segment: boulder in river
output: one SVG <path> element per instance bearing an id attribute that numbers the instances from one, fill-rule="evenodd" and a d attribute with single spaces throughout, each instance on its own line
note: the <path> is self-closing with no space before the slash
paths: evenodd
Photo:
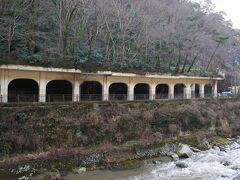
<path id="1" fill-rule="evenodd" d="M 181 158 L 187 158 L 191 157 L 194 153 L 188 145 L 184 144 L 179 144 L 177 152 L 177 155 Z"/>
<path id="2" fill-rule="evenodd" d="M 214 150 L 219 151 L 220 151 L 220 148 L 218 146 L 214 145 L 213 148 Z"/>
<path id="3" fill-rule="evenodd" d="M 212 148 L 211 144 L 206 140 L 204 140 L 202 144 L 202 148 L 206 150 Z"/>
<path id="4" fill-rule="evenodd" d="M 158 161 L 154 160 L 151 162 L 155 165 L 158 163 L 156 162 Z"/>
<path id="5" fill-rule="evenodd" d="M 198 153 L 202 151 L 198 149 L 193 147 L 190 147 L 190 148 L 193 152 Z"/>
<path id="6" fill-rule="evenodd" d="M 236 142 L 240 144 L 240 137 L 239 135 L 236 139 Z"/>
<path id="7" fill-rule="evenodd" d="M 18 180 L 28 180 L 30 178 L 26 176 L 21 176 L 23 177 L 18 178 Z"/>
<path id="8" fill-rule="evenodd" d="M 224 152 L 228 152 L 226 151 L 230 149 L 229 146 L 230 145 L 218 145 L 218 146 L 220 150 L 220 151 Z"/>
<path id="9" fill-rule="evenodd" d="M 40 178 L 45 179 L 49 179 L 60 180 L 62 178 L 60 173 L 58 172 L 48 172 L 44 173 L 43 177 L 39 178 L 42 179 Z"/>
<path id="10" fill-rule="evenodd" d="M 231 167 L 231 169 L 238 171 L 240 170 L 240 166 L 236 165 L 236 166 Z"/>
<path id="11" fill-rule="evenodd" d="M 178 161 L 179 160 L 179 156 L 175 153 L 171 155 L 171 156 L 173 160 L 174 161 Z"/>
<path id="12" fill-rule="evenodd" d="M 164 163 L 168 163 L 172 161 L 172 158 L 168 156 L 160 156 L 158 159 L 159 162 Z"/>
<path id="13" fill-rule="evenodd" d="M 175 163 L 177 167 L 182 168 L 188 168 L 188 164 L 183 162 L 177 162 Z"/>
<path id="14" fill-rule="evenodd" d="M 80 174 L 84 172 L 86 172 L 86 168 L 84 167 L 80 167 L 78 170 L 79 175 Z"/>
<path id="15" fill-rule="evenodd" d="M 84 171 L 85 173 L 87 169 L 85 168 L 87 167 L 80 167 L 78 168 L 73 170 L 73 172 L 80 174 L 84 173 Z"/>
<path id="16" fill-rule="evenodd" d="M 229 146 L 230 146 L 230 150 L 233 150 L 240 149 L 240 144 L 236 142 L 232 142 Z"/>
<path id="17" fill-rule="evenodd" d="M 230 166 L 231 164 L 231 162 L 227 161 L 222 161 L 221 163 L 225 166 Z"/>

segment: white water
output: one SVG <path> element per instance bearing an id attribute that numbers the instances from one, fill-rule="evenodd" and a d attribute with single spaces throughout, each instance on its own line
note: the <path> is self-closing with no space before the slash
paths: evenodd
<path id="1" fill-rule="evenodd" d="M 240 149 L 232 150 L 228 150 L 227 152 L 223 152 L 218 149 L 212 149 L 207 151 L 194 154 L 192 157 L 184 160 L 179 160 L 188 164 L 188 168 L 183 169 L 176 167 L 175 162 L 160 164 L 150 168 L 144 173 L 137 176 L 130 177 L 130 180 L 224 180 L 233 179 L 240 175 Z M 230 162 L 230 166 L 225 166 L 221 163 L 227 161 Z"/>

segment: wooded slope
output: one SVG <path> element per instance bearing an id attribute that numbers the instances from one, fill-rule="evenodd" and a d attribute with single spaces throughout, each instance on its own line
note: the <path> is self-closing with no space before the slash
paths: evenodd
<path id="1" fill-rule="evenodd" d="M 124 70 L 137 71 L 137 70 L 179 74 L 204 74 L 222 69 L 228 70 L 237 64 L 239 57 L 239 32 L 233 29 L 230 22 L 225 21 L 223 12 L 215 13 L 213 10 L 213 5 L 210 0 L 204 3 L 199 4 L 184 0 L 143 0 L 139 1 L 135 0 L 0 0 L 0 57 L 1 63 L 7 63 L 51 66 L 72 67 L 86 69 L 91 72 L 97 69 Z"/>

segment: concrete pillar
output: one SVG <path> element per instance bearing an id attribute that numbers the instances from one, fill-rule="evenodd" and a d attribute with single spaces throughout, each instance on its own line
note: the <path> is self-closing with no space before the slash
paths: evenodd
<path id="1" fill-rule="evenodd" d="M 218 86 L 217 88 L 218 84 L 218 80 L 217 82 L 216 80 L 213 86 L 213 97 L 217 98 L 218 90 Z"/>
<path id="2" fill-rule="evenodd" d="M 149 98 L 150 100 L 154 100 L 156 95 L 156 85 L 155 84 L 151 84 L 150 87 L 150 91 Z"/>
<path id="3" fill-rule="evenodd" d="M 1 88 L 0 91 L 1 93 L 0 102 L 7 103 L 8 101 L 8 85 L 9 81 L 8 72 L 7 70 L 2 70 L 1 73 L 0 88 Z"/>
<path id="4" fill-rule="evenodd" d="M 169 87 L 169 99 L 174 99 L 174 88 L 175 84 L 170 84 Z"/>
<path id="5" fill-rule="evenodd" d="M 192 84 L 191 89 L 191 98 L 196 98 L 196 84 Z"/>
<path id="6" fill-rule="evenodd" d="M 8 101 L 8 87 L 1 87 L 1 94 L 2 92 L 1 96 L 1 100 L 3 103 L 7 103 Z"/>
<path id="7" fill-rule="evenodd" d="M 74 74 L 74 78 L 73 91 L 73 102 L 79 102 L 80 98 L 80 82 L 77 74 Z"/>
<path id="8" fill-rule="evenodd" d="M 39 87 L 39 102 L 46 102 L 46 89 L 47 83 L 46 76 L 47 72 L 40 72 L 40 76 Z"/>
<path id="9" fill-rule="evenodd" d="M 205 84 L 200 84 L 199 95 L 200 93 L 200 98 L 204 98 L 205 96 L 205 92 L 204 87 L 205 89 Z"/>
<path id="10" fill-rule="evenodd" d="M 133 101 L 134 99 L 134 88 L 135 84 L 131 83 L 128 85 L 128 96 L 127 94 L 128 98 L 127 97 L 128 101 Z"/>
<path id="11" fill-rule="evenodd" d="M 103 87 L 102 92 L 102 97 L 103 101 L 108 101 L 109 99 L 109 85 L 107 77 L 109 76 L 105 76 L 104 79 L 102 87 L 103 85 L 102 89 Z"/>
<path id="12" fill-rule="evenodd" d="M 187 99 L 191 99 L 191 84 L 187 84 L 184 90 L 184 97 Z"/>
<path id="13" fill-rule="evenodd" d="M 104 85 L 103 88 L 103 96 L 102 94 L 103 101 L 108 101 L 109 99 L 109 90 L 108 85 Z"/>

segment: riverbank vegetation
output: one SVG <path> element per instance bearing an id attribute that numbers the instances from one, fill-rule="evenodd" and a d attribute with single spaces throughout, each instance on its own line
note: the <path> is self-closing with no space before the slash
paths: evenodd
<path id="1" fill-rule="evenodd" d="M 8 155 L 50 151 L 57 149 L 67 149 L 79 147 L 86 147 L 97 146 L 105 144 L 111 144 L 118 145 L 125 144 L 129 146 L 136 145 L 144 145 L 164 142 L 170 139 L 176 139 L 192 133 L 203 132 L 211 132 L 217 135 L 229 137 L 239 135 L 239 111 L 240 103 L 235 100 L 230 101 L 220 100 L 207 100 L 195 101 L 186 100 L 182 101 L 147 102 L 131 103 L 112 103 L 108 102 L 94 103 L 90 103 L 47 105 L 20 107 L 0 107 L 1 111 L 0 118 L 1 123 L 0 128 L 0 144 L 1 142 L 0 153 L 1 157 Z M 203 133 L 201 138 L 201 133 L 197 136 L 202 139 L 206 133 Z M 188 144 L 193 144 L 193 141 L 189 140 Z"/>
<path id="2" fill-rule="evenodd" d="M 0 0 L 0 62 L 10 64 L 23 64 L 43 66 L 50 66 L 70 68 L 78 68 L 88 71 L 104 70 L 125 71 L 152 71 L 162 73 L 201 75 L 211 75 L 219 70 L 229 70 L 238 65 L 239 53 L 239 31 L 232 28 L 231 22 L 224 19 L 225 15 L 223 12 L 215 12 L 213 4 L 209 1 L 197 3 L 191 1 L 169 0 L 145 0 L 141 1 L 117 0 L 49 0 Z"/>

